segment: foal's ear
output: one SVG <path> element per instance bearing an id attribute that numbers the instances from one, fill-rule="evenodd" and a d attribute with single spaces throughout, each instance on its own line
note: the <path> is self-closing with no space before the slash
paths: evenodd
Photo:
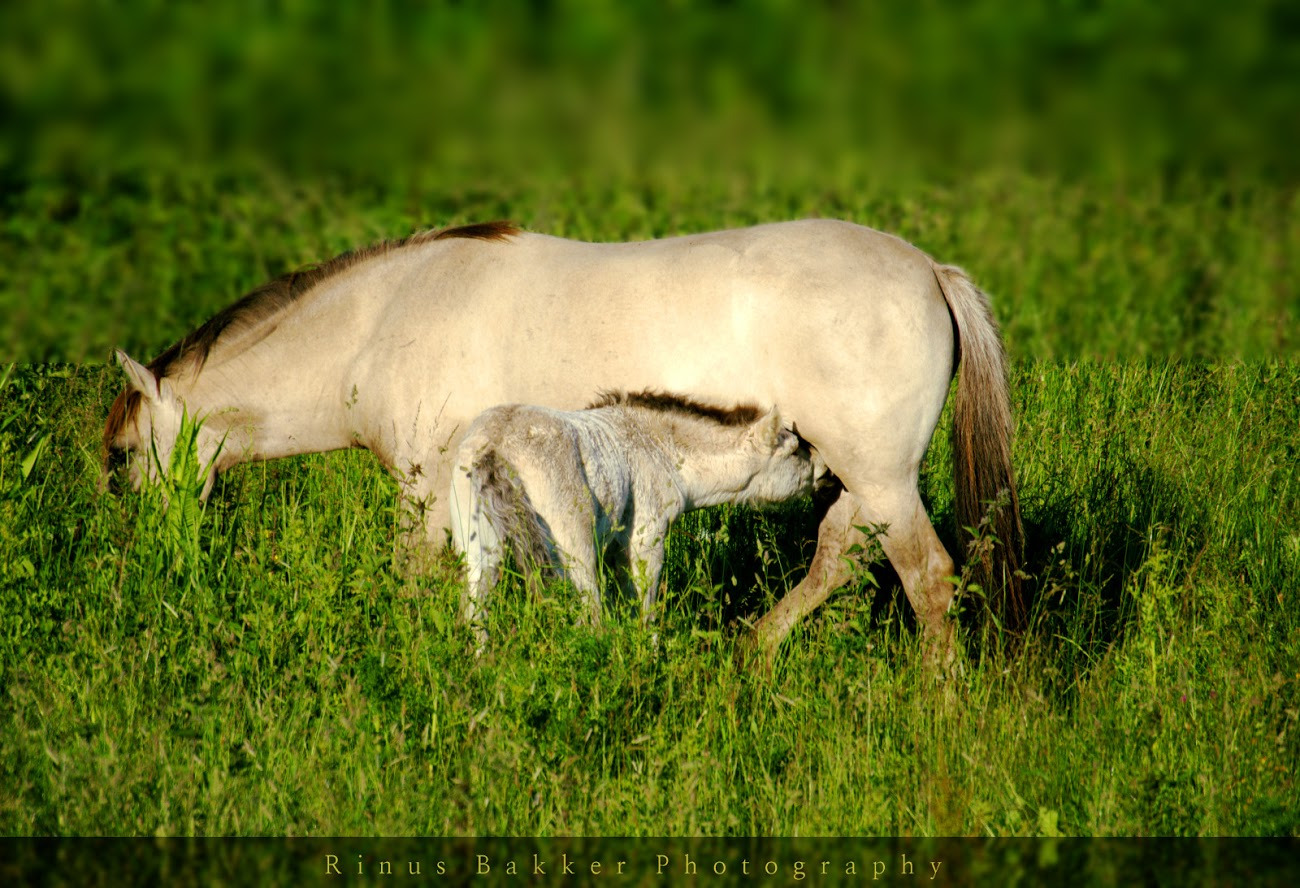
<path id="1" fill-rule="evenodd" d="M 777 408 L 774 407 L 756 421 L 751 433 L 760 446 L 769 449 L 775 449 L 780 442 L 783 425 Z"/>

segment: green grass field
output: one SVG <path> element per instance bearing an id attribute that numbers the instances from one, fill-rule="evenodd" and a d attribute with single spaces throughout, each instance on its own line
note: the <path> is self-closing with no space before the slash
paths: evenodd
<path id="1" fill-rule="evenodd" d="M 1300 650 L 1294 576 L 1300 568 L 1300 484 L 1295 471 L 1300 372 L 1287 363 L 1019 364 L 1013 377 L 1021 432 L 1016 447 L 1036 597 L 1034 629 L 1023 648 L 1004 652 L 989 630 L 972 632 L 965 675 L 940 685 L 922 672 L 910 615 L 884 567 L 873 569 L 883 590 L 845 589 L 798 630 L 773 676 L 737 670 L 738 617 L 755 617 L 800 571 L 808 507 L 771 517 L 721 510 L 683 521 L 674 534 L 660 652 L 629 616 L 600 635 L 574 625 L 575 604 L 563 588 L 530 600 L 517 583 L 498 596 L 492 653 L 475 663 L 466 631 L 453 620 L 458 588 L 450 575 L 404 580 L 393 571 L 394 487 L 363 451 L 234 469 L 191 526 L 152 495 L 98 497 L 96 431 L 118 374 L 105 369 L 15 371 L 5 388 L 0 547 L 4 614 L 0 771 L 7 787 L 0 818 L 4 833 L 483 834 L 1294 834 L 1300 827 L 1296 783 Z M 937 439 L 923 479 L 938 524 L 952 526 L 947 451 Z M 49 415 L 33 445 L 27 417 Z"/>
<path id="2" fill-rule="evenodd" d="M 912 26 L 891 12 L 819 13 L 802 32 L 762 22 L 785 5 L 701 10 L 680 30 L 650 5 L 597 14 L 583 4 L 515 5 L 515 25 L 457 6 L 380 22 L 319 22 L 309 6 L 286 4 L 250 30 L 236 13 L 118 16 L 92 8 L 64 35 L 26 6 L 1 13 L 0 74 L 6 111 L 0 165 L 0 834 L 531 835 L 1300 835 L 1300 268 L 1294 99 L 1300 59 L 1283 37 L 1299 27 L 1284 3 L 1253 2 L 1169 24 L 1126 5 L 1065 4 L 1054 17 L 987 0 Z M 396 487 L 367 452 L 342 452 L 236 468 L 202 507 L 183 491 L 99 495 L 100 430 L 123 376 L 105 360 L 117 345 L 146 360 L 252 286 L 291 268 L 420 228 L 507 217 L 535 231 L 598 240 L 643 238 L 806 216 L 837 216 L 894 232 L 968 271 L 992 295 L 1009 351 L 1033 623 L 1022 645 L 1007 645 L 973 595 L 964 601 L 964 669 L 944 682 L 923 670 L 913 620 L 889 566 L 875 563 L 797 629 L 770 675 L 738 666 L 743 633 L 807 568 L 811 504 L 766 513 L 719 509 L 686 517 L 671 535 L 659 649 L 627 614 L 599 633 L 575 625 L 576 603 L 562 586 L 530 597 L 516 581 L 497 594 L 491 652 L 478 662 L 454 613 L 460 589 L 453 565 L 411 578 L 395 570 Z M 376 65 L 360 88 L 391 96 L 378 119 L 426 109 L 392 144 L 337 142 L 310 120 L 353 121 L 348 77 L 306 85 L 288 75 L 332 62 L 356 42 L 378 59 L 416 60 L 444 90 L 421 94 L 397 62 Z M 922 490 L 945 545 L 957 555 L 946 416 L 922 471 Z M 906 28 L 934 64 L 909 69 L 888 38 L 855 43 L 858 34 Z M 887 72 L 889 92 L 857 89 L 870 72 Z M 977 73 L 994 85 L 953 98 Z"/>

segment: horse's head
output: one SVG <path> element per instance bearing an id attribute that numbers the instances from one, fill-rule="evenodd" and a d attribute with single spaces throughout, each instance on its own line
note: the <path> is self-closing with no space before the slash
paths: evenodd
<path id="1" fill-rule="evenodd" d="M 177 395 L 171 380 L 161 377 L 120 350 L 115 354 L 128 379 L 128 386 L 117 398 L 110 409 L 104 432 L 105 461 L 101 478 L 101 489 L 106 488 L 120 465 L 125 462 L 133 489 L 139 489 L 143 479 L 155 484 L 162 473 L 167 472 L 186 418 L 185 404 Z M 217 468 L 216 457 L 222 446 L 222 436 L 198 423 L 194 442 L 198 464 L 205 474 L 201 496 L 206 498 L 214 482 Z"/>

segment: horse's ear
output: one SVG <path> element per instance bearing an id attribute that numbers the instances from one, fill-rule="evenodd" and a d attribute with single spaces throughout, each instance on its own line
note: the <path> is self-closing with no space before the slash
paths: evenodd
<path id="1" fill-rule="evenodd" d="M 116 357 L 123 370 L 126 374 L 133 389 L 149 399 L 157 397 L 159 390 L 158 380 L 148 368 L 129 357 L 126 353 L 119 349 L 116 353 Z"/>
<path id="2" fill-rule="evenodd" d="M 175 399 L 175 393 L 170 381 L 166 377 L 161 378 L 157 377 L 146 367 L 128 356 L 122 350 L 117 350 L 116 355 L 119 363 L 128 376 L 132 388 L 138 392 L 150 401 L 170 401 Z"/>

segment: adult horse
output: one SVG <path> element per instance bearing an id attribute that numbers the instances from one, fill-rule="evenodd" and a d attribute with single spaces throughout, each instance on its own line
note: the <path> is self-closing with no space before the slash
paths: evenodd
<path id="1" fill-rule="evenodd" d="M 493 405 L 512 401 L 569 410 L 584 406 L 598 390 L 668 390 L 716 403 L 774 403 L 816 449 L 843 485 L 820 519 L 817 547 L 807 576 L 756 624 L 759 643 L 770 657 L 795 623 L 850 577 L 846 553 L 870 523 L 887 527 L 880 539 L 935 654 L 952 653 L 953 562 L 939 541 L 918 494 L 918 470 L 959 364 L 954 410 L 954 457 L 959 525 L 978 525 L 987 501 L 1010 494 L 993 530 L 1001 542 L 1003 610 L 1013 622 L 1023 611 L 1015 575 L 1020 526 L 1010 455 L 1011 422 L 1003 348 L 986 296 L 956 267 L 941 265 L 902 239 L 854 224 L 829 220 L 806 220 L 634 243 L 591 244 L 520 231 L 505 222 L 471 225 L 379 244 L 267 283 L 215 316 L 144 366 L 118 352 L 130 384 L 110 409 L 104 435 L 107 457 L 127 456 L 134 485 L 167 464 L 184 410 L 205 420 L 197 442 L 200 458 L 211 465 L 204 496 L 216 473 L 240 462 L 352 447 L 368 447 L 397 478 L 413 531 L 435 547 L 446 543 L 451 458 L 471 418 Z"/>

